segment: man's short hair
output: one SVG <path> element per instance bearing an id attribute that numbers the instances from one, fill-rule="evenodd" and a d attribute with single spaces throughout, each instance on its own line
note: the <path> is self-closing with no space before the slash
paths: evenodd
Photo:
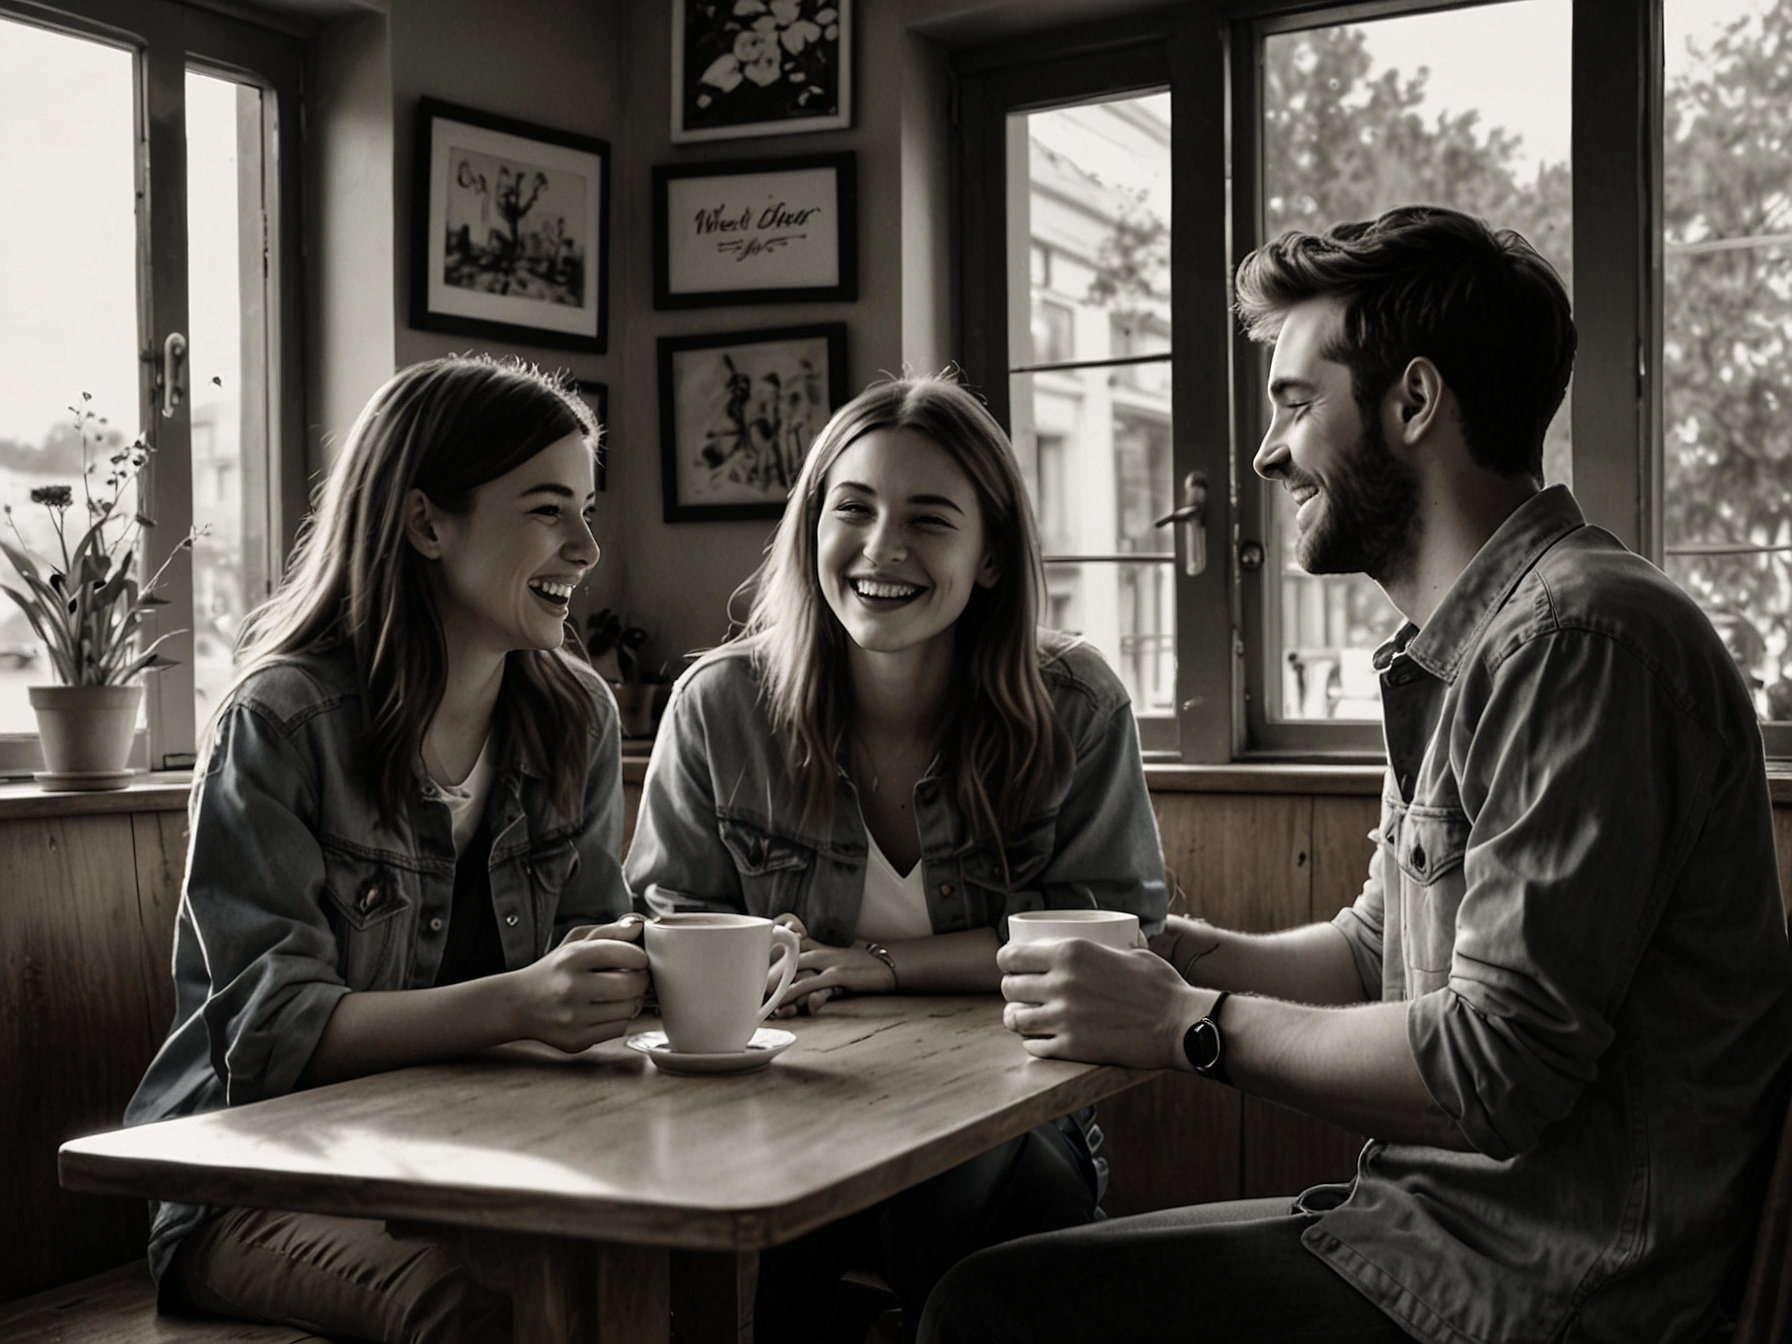
<path id="1" fill-rule="evenodd" d="M 1545 429 L 1561 404 L 1572 370 L 1577 338 L 1567 293 L 1555 269 L 1521 235 L 1445 207 L 1418 205 L 1392 209 L 1374 220 L 1339 224 L 1322 235 L 1290 231 L 1244 258 L 1236 277 L 1237 313 L 1252 340 L 1273 342 L 1290 307 L 1314 298 L 1335 298 L 1345 303 L 1341 333 L 1325 356 L 1350 368 L 1354 398 L 1367 421 L 1411 358 L 1430 358 L 1458 400 L 1465 440 L 1476 464 L 1504 476 L 1527 474 L 1540 482 Z"/>

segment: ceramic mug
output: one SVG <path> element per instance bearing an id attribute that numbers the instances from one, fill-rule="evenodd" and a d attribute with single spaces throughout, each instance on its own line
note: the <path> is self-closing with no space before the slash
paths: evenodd
<path id="1" fill-rule="evenodd" d="M 795 977 L 801 942 L 795 932 L 761 917 L 723 913 L 684 913 L 658 916 L 644 926 L 643 937 L 663 1025 L 671 1051 L 688 1054 L 736 1053 L 745 1049 L 759 1023 L 772 1012 Z M 779 979 L 775 992 L 765 998 L 765 987 L 774 943 L 779 948 Z"/>
<path id="2" fill-rule="evenodd" d="M 1008 916 L 1010 941 L 1019 943 L 1080 938 L 1122 950 L 1134 948 L 1140 928 L 1137 916 L 1130 913 L 1098 909 L 1048 909 L 1013 913 Z"/>

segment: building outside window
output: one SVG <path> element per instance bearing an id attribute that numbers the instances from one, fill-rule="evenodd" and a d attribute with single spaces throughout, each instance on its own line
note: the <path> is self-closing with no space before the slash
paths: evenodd
<path id="1" fill-rule="evenodd" d="M 1028 477 L 1041 530 L 1050 610 L 1103 651 L 1127 685 L 1148 742 L 1168 746 L 1174 722 L 1175 628 L 1172 539 L 1153 522 L 1172 508 L 1168 227 L 1170 171 L 1169 99 L 1161 92 L 1009 117 L 1007 171 L 1027 188 L 1010 196 L 1005 242 L 1011 254 L 1031 257 L 1025 292 L 1015 291 L 1009 390 L 1015 445 Z"/>

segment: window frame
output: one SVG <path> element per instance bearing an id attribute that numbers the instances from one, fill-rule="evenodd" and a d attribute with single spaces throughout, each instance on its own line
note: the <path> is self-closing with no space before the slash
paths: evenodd
<path id="1" fill-rule="evenodd" d="M 303 344 L 301 320 L 302 112 L 306 76 L 304 43 L 290 34 L 175 0 L 0 0 L 0 16 L 133 52 L 137 205 L 138 418 L 157 451 L 140 479 L 141 506 L 159 525 L 145 534 L 139 566 L 152 573 L 186 534 L 193 520 L 190 395 L 169 416 L 160 414 L 159 352 L 168 333 L 189 331 L 186 210 L 185 78 L 189 69 L 260 87 L 263 92 L 263 301 L 258 330 L 244 329 L 268 354 L 259 371 L 245 366 L 245 383 L 265 369 L 262 469 L 255 487 L 263 496 L 269 524 L 258 561 L 270 592 L 305 511 Z M 130 765 L 153 770 L 189 768 L 195 761 L 198 731 L 194 693 L 191 562 L 171 564 L 163 582 L 169 605 L 144 620 L 141 637 L 147 643 L 164 630 L 177 631 L 163 647 L 178 665 L 144 678 L 146 728 L 136 736 Z M 0 734 L 0 777 L 44 768 L 36 734 Z"/>
<path id="2" fill-rule="evenodd" d="M 1377 0 L 1344 4 L 1238 0 L 1209 14 L 1141 18 L 1120 38 L 1112 24 L 1079 27 L 955 54 L 959 108 L 961 348 L 967 372 L 1007 425 L 1006 286 L 1014 280 L 1003 254 L 1004 163 L 993 135 L 1008 113 L 1090 100 L 1135 89 L 1114 74 L 1143 65 L 1164 70 L 1172 96 L 1172 296 L 1176 474 L 1205 471 L 1212 500 L 1231 499 L 1229 512 L 1207 518 L 1208 571 L 1190 579 L 1177 537 L 1178 737 L 1182 761 L 1382 760 L 1379 722 L 1269 719 L 1274 573 L 1268 557 L 1273 497 L 1249 465 L 1267 419 L 1263 390 L 1269 353 L 1247 340 L 1230 319 L 1231 274 L 1262 237 L 1261 156 L 1263 41 L 1275 33 L 1495 3 L 1501 0 Z M 1659 566 L 1662 562 L 1662 311 L 1661 152 L 1664 42 L 1661 0 L 1572 0 L 1573 248 L 1579 342 L 1571 416 L 1574 490 L 1587 517 Z M 1792 724 L 1761 724 L 1769 755 L 1792 755 Z"/>

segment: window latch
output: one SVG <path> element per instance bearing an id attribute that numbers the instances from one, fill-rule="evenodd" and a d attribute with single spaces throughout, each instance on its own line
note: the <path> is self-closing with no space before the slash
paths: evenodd
<path id="1" fill-rule="evenodd" d="M 1163 527 L 1179 523 L 1184 527 L 1184 572 L 1189 577 L 1199 576 L 1207 567 L 1205 516 L 1207 496 L 1207 479 L 1202 471 L 1191 471 L 1184 479 L 1181 505 L 1169 513 L 1155 520 L 1154 527 Z"/>
<path id="2" fill-rule="evenodd" d="M 159 382 L 161 413 L 164 418 L 172 418 L 185 397 L 187 370 L 187 339 L 181 332 L 171 332 L 164 341 Z"/>

